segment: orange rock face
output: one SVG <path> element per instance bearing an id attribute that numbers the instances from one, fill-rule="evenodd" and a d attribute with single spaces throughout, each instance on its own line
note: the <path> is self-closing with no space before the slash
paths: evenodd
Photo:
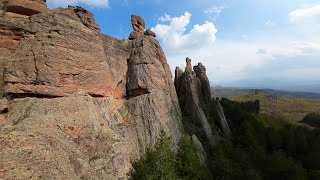
<path id="1" fill-rule="evenodd" d="M 131 18 L 132 27 L 134 30 L 135 31 L 143 33 L 145 29 L 145 22 L 141 17 L 136 15 L 132 15 Z"/>
<path id="2" fill-rule="evenodd" d="M 22 15 L 30 16 L 34 14 L 43 13 L 48 12 L 48 9 L 45 3 L 47 1 L 45 0 L 8 0 L 10 1 L 5 1 L 3 4 L 3 8 L 1 9 L 5 9 L 6 12 L 11 13 Z"/>
<path id="3" fill-rule="evenodd" d="M 10 50 L 16 50 L 17 46 L 18 47 L 20 39 L 22 38 L 23 34 L 18 30 L 11 29 L 6 27 L 5 26 L 0 24 L 0 48 L 6 48 Z"/>
<path id="4" fill-rule="evenodd" d="M 126 79 L 127 63 L 127 59 L 129 55 L 126 49 L 126 42 L 117 40 L 107 36 L 101 35 L 99 26 L 95 22 L 91 13 L 80 7 L 71 7 L 67 9 L 58 9 L 45 14 L 35 16 L 31 16 L 29 21 L 20 20 L 26 24 L 21 26 L 19 22 L 15 24 L 5 24 L 0 31 L 3 37 L 0 42 L 0 46 L 13 50 L 14 57 L 8 64 L 8 68 L 5 74 L 5 93 L 14 97 L 36 96 L 49 97 L 61 97 L 66 96 L 89 95 L 96 97 L 107 97 L 124 98 L 126 91 L 125 83 Z M 14 31 L 6 27 L 13 27 L 20 30 L 20 33 Z M 20 38 L 20 34 L 23 34 L 23 38 Z"/>

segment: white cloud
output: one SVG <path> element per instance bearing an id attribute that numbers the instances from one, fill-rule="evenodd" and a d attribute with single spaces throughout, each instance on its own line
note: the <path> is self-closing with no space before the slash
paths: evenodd
<path id="1" fill-rule="evenodd" d="M 223 6 L 213 6 L 210 8 L 205 10 L 204 13 L 207 14 L 219 14 L 226 8 Z"/>
<path id="2" fill-rule="evenodd" d="M 210 8 L 205 10 L 204 13 L 207 14 L 212 15 L 214 20 L 220 15 L 225 8 L 224 6 L 213 6 Z"/>
<path id="3" fill-rule="evenodd" d="M 166 14 L 165 14 L 157 19 L 161 22 L 168 22 L 172 20 L 170 19 L 172 19 L 170 15 Z"/>
<path id="4" fill-rule="evenodd" d="M 159 18 L 169 23 L 167 24 L 158 24 L 150 30 L 155 32 L 166 50 L 170 53 L 171 52 L 180 53 L 185 52 L 191 50 L 195 48 L 199 48 L 213 45 L 216 39 L 217 30 L 215 26 L 212 22 L 206 21 L 202 24 L 198 24 L 194 25 L 192 29 L 188 32 L 186 32 L 187 27 L 190 22 L 191 15 L 189 12 L 185 12 L 183 16 L 171 18 L 169 15 Z"/>
<path id="5" fill-rule="evenodd" d="M 276 59 L 277 58 L 286 58 L 299 56 L 303 56 L 314 55 L 316 54 L 320 56 L 320 42 L 297 41 L 296 41 L 291 41 L 287 42 L 283 42 L 276 44 L 278 45 L 272 44 L 268 44 L 260 45 L 260 47 L 265 47 L 263 48 L 258 49 L 257 54 L 259 54 L 265 57 L 266 58 Z"/>
<path id="6" fill-rule="evenodd" d="M 297 9 L 291 12 L 290 15 L 290 21 L 296 23 L 307 21 L 312 21 L 319 22 L 320 24 L 320 4 L 312 7 L 300 9 Z"/>
<path id="7" fill-rule="evenodd" d="M 47 0 L 48 5 L 52 7 L 61 7 L 59 6 L 65 7 L 69 5 L 75 5 L 84 4 L 89 6 L 105 8 L 109 7 L 109 0 Z"/>

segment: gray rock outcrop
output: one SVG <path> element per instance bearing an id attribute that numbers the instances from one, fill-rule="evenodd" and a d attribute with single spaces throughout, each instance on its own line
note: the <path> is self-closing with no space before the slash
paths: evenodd
<path id="1" fill-rule="evenodd" d="M 186 130 L 190 135 L 194 134 L 201 142 L 205 148 L 210 148 L 216 146 L 221 141 L 231 138 L 231 132 L 225 117 L 224 114 L 223 109 L 219 102 L 214 101 L 211 96 L 210 85 L 208 78 L 206 74 L 206 68 L 200 63 L 192 68 L 191 62 L 191 58 L 186 58 L 186 65 L 184 73 L 179 67 L 176 68 L 175 73 L 175 79 L 174 81 L 180 105 L 181 108 L 184 115 L 183 123 Z"/>

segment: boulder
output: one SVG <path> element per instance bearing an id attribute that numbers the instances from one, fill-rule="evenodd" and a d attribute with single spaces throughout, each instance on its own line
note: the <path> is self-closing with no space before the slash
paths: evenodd
<path id="1" fill-rule="evenodd" d="M 140 16 L 136 15 L 131 15 L 131 22 L 133 30 L 137 32 L 144 33 L 145 27 L 145 22 Z"/>
<path id="2" fill-rule="evenodd" d="M 46 3 L 46 0 L 0 0 L 2 1 L 2 5 L 1 10 L 2 8 L 5 12 L 5 15 L 7 15 L 11 17 L 25 17 L 40 13 L 45 13 L 49 11 L 45 3 Z"/>

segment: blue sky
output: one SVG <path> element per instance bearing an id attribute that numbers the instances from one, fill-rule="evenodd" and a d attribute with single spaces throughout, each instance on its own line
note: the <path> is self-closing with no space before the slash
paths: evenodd
<path id="1" fill-rule="evenodd" d="M 210 81 L 215 85 L 251 87 L 283 89 L 287 90 L 314 91 L 320 92 L 320 4 L 319 0 L 208 0 L 134 0 L 47 0 L 48 8 L 65 7 L 69 4 L 82 6 L 93 13 L 104 34 L 112 35 L 120 39 L 127 38 L 132 29 L 130 22 L 130 14 L 138 14 L 144 18 L 148 28 L 156 32 L 158 38 L 166 54 L 171 70 L 177 66 L 184 67 L 185 57 L 190 57 L 194 64 L 201 62 L 206 66 Z"/>

